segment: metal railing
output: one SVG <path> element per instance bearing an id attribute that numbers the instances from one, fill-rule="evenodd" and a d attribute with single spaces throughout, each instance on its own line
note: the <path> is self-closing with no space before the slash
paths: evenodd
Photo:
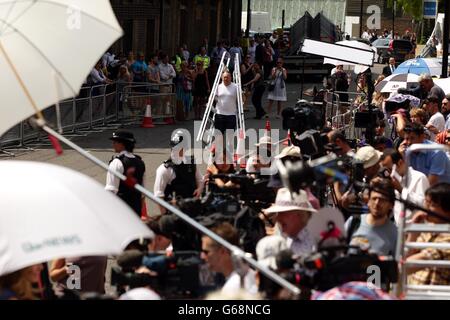
<path id="1" fill-rule="evenodd" d="M 174 85 L 162 84 L 128 83 L 114 82 L 116 83 L 82 87 L 78 96 L 59 102 L 61 117 L 60 122 L 63 133 L 66 137 L 86 136 L 91 133 L 120 128 L 127 125 L 139 123 L 143 118 L 147 105 L 151 105 L 152 117 L 156 120 L 162 119 L 161 124 L 172 124 L 175 117 L 176 98 Z M 0 157 L 13 157 L 17 154 L 34 150 L 33 148 L 51 145 L 48 139 L 29 125 L 26 119 L 9 130 L 0 137 Z M 43 114 L 49 124 L 57 124 L 55 105 L 43 110 Z"/>

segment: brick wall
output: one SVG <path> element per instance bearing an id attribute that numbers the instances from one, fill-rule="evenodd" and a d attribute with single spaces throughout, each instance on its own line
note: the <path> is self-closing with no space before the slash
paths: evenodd
<path id="1" fill-rule="evenodd" d="M 191 52 L 196 52 L 203 38 L 207 37 L 210 41 L 210 47 L 220 38 L 232 39 L 239 34 L 241 16 L 242 0 L 163 0 L 164 5 L 162 39 L 161 43 L 162 49 L 171 55 L 175 53 L 177 47 L 183 42 L 187 43 Z M 134 52 L 158 49 L 159 45 L 160 0 L 149 1 L 145 0 L 110 0 L 120 24 L 124 25 L 124 21 L 132 20 L 132 34 L 126 34 L 124 38 L 118 41 L 114 46 L 115 51 L 122 51 L 125 47 L 124 43 L 132 43 L 132 48 Z M 153 35 L 148 34 L 152 31 L 147 26 L 148 19 L 154 19 L 156 26 L 153 31 Z M 152 36 L 154 40 L 154 49 L 147 46 L 148 39 Z M 210 8 L 219 8 L 223 6 L 232 12 Z"/>

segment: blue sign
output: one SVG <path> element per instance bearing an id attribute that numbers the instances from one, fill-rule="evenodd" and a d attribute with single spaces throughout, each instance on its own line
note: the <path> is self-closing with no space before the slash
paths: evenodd
<path id="1" fill-rule="evenodd" d="M 437 13 L 437 1 L 435 0 L 425 0 L 423 4 L 423 14 L 424 18 L 429 18 L 433 19 L 436 17 Z"/>

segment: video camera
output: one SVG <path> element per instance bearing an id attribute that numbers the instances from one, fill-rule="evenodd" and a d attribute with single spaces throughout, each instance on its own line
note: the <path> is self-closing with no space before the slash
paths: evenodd
<path id="1" fill-rule="evenodd" d="M 120 288 L 129 287 L 130 289 L 149 286 L 160 294 L 164 299 L 195 298 L 201 296 L 201 288 L 199 276 L 200 265 L 203 263 L 198 252 L 194 251 L 183 251 L 175 252 L 169 256 L 164 253 L 148 253 L 137 250 L 128 250 L 118 257 L 118 266 L 112 267 L 111 284 Z M 143 266 L 156 273 L 156 275 L 152 275 L 144 273 L 135 273 L 135 270 Z"/>
<path id="2" fill-rule="evenodd" d="M 210 192 L 200 199 L 196 198 L 177 199 L 176 205 L 179 209 L 204 226 L 210 228 L 222 222 L 227 222 L 234 226 L 238 231 L 240 239 L 240 244 L 246 252 L 255 253 L 257 241 L 266 235 L 264 222 L 258 217 L 261 210 L 270 206 L 275 200 L 276 195 L 275 191 L 267 186 L 269 178 L 253 178 L 246 175 L 236 174 L 219 174 L 210 176 L 211 181 L 218 178 L 227 180 L 232 182 L 236 186 L 229 188 L 211 188 Z M 191 228 L 181 219 L 175 215 L 171 214 L 162 216 L 159 222 L 161 228 L 165 234 L 170 234 L 174 251 L 184 251 L 186 250 L 201 251 L 201 238 L 199 233 Z"/>
<path id="3" fill-rule="evenodd" d="M 368 267 L 375 266 L 379 268 L 379 278 L 382 290 L 388 290 L 391 283 L 397 282 L 398 278 L 398 270 L 396 261 L 391 257 L 381 257 L 363 250 L 359 247 L 355 246 L 338 246 L 336 247 L 326 247 L 317 252 L 307 256 L 295 256 L 288 250 L 283 251 L 278 254 L 276 261 L 278 269 L 277 273 L 281 275 L 287 280 L 299 287 L 302 290 L 301 299 L 309 299 L 311 294 L 311 290 L 325 291 L 351 281 L 360 281 L 367 282 L 370 274 Z M 262 275 L 260 283 L 260 291 L 265 292 L 266 298 L 271 299 L 276 298 L 281 288 L 276 284 L 263 276 Z"/>
<path id="4" fill-rule="evenodd" d="M 371 105 L 369 105 L 370 110 L 357 112 L 355 114 L 354 120 L 354 124 L 355 128 L 366 128 L 366 129 L 370 128 L 374 129 L 378 123 L 384 119 L 384 113 L 379 109 Z"/>
<path id="5" fill-rule="evenodd" d="M 325 118 L 323 110 L 320 108 L 316 107 L 305 100 L 301 100 L 292 108 L 290 107 L 286 108 L 282 111 L 283 123 L 283 129 L 290 131 L 293 144 L 301 148 L 303 156 L 318 157 L 325 154 L 325 145 L 329 142 L 325 134 L 321 135 L 319 131 L 322 129 L 325 124 Z"/>

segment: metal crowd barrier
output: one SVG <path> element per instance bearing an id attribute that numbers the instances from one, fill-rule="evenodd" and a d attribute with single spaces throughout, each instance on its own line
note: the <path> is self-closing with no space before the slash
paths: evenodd
<path id="1" fill-rule="evenodd" d="M 60 101 L 61 125 L 65 137 L 73 137 L 86 136 L 91 133 L 114 129 L 141 121 L 146 110 L 147 103 L 151 102 L 153 118 L 165 120 L 175 117 L 176 97 L 173 85 L 154 85 L 142 83 L 128 83 L 116 82 L 112 84 L 82 87 L 77 97 Z M 17 154 L 32 151 L 36 148 L 50 146 L 49 140 L 38 131 L 34 130 L 25 119 L 0 137 L 0 157 L 13 157 Z M 45 119 L 56 127 L 57 120 L 55 106 L 51 106 L 43 111 Z M 166 121 L 165 124 L 174 123 Z"/>
<path id="2" fill-rule="evenodd" d="M 354 127 L 354 118 L 356 112 L 360 111 L 361 105 L 354 104 L 358 97 L 365 97 L 364 93 L 353 92 L 329 91 L 324 95 L 325 114 L 326 112 L 326 120 L 330 122 L 331 127 L 334 129 L 343 131 L 348 139 L 360 139 L 363 135 L 363 129 Z M 344 102 L 340 100 L 339 95 L 343 93 L 347 94 L 349 97 L 349 102 Z"/>
<path id="3" fill-rule="evenodd" d="M 146 110 L 147 106 L 150 106 L 152 118 L 155 124 L 170 124 L 176 116 L 176 112 L 177 100 L 175 90 L 175 86 L 172 84 L 158 84 L 132 83 L 132 84 L 124 86 L 120 89 L 120 104 L 122 113 L 119 119 L 122 123 L 133 124 L 141 122 Z"/>

